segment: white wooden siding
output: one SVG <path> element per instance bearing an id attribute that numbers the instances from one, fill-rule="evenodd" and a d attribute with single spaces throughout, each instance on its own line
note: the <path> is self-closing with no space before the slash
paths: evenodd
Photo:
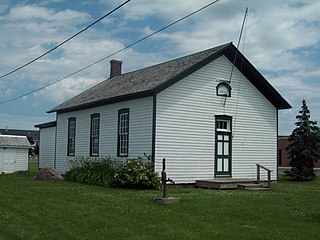
<path id="1" fill-rule="evenodd" d="M 39 168 L 42 168 L 46 166 L 44 165 L 48 165 L 54 167 L 55 146 L 56 128 L 57 127 L 49 127 L 47 128 L 40 128 L 40 134 L 39 153 Z"/>
<path id="2" fill-rule="evenodd" d="M 141 156 L 145 153 L 150 155 L 152 152 L 152 112 L 153 100 L 151 96 L 144 98 L 121 102 L 67 113 L 57 114 L 57 136 L 56 159 L 56 169 L 62 172 L 64 172 L 69 169 L 68 160 L 75 158 L 67 156 L 68 118 L 72 117 L 76 117 L 75 150 L 75 156 L 78 157 L 88 157 L 90 149 L 90 123 L 91 119 L 90 115 L 94 113 L 100 113 L 99 148 L 99 156 L 102 157 L 106 156 L 117 157 L 118 118 L 118 110 L 125 108 L 129 108 L 130 113 L 129 118 L 129 158 Z"/>
<path id="3" fill-rule="evenodd" d="M 215 135 L 215 115 L 227 115 L 232 117 L 232 129 L 233 133 L 232 146 L 232 178 L 254 178 L 256 174 L 255 162 L 274 170 L 271 178 L 276 179 L 277 131 L 276 109 L 235 67 L 231 83 L 231 97 L 227 98 L 225 108 L 223 105 L 225 98 L 220 96 L 216 96 L 216 87 L 220 80 L 229 80 L 232 64 L 226 57 L 222 56 L 161 92 L 157 95 L 156 128 L 156 141 L 155 156 L 156 170 L 160 172 L 162 167 L 161 162 L 164 156 L 167 160 L 167 175 L 178 183 L 193 182 L 198 179 L 214 179 Z"/>
<path id="4" fill-rule="evenodd" d="M 28 149 L 26 148 L 17 148 L 16 151 L 16 171 L 24 171 L 28 170 Z"/>

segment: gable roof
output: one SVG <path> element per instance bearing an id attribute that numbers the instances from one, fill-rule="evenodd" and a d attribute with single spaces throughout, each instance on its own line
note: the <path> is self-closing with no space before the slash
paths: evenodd
<path id="1" fill-rule="evenodd" d="M 277 109 L 282 109 L 291 108 L 290 104 L 282 97 L 254 67 L 239 51 L 236 55 L 237 49 L 232 43 L 228 43 L 196 53 L 152 66 L 142 69 L 117 76 L 106 80 L 100 83 L 72 98 L 52 109 L 47 112 L 68 112 L 111 103 L 142 97 L 151 96 L 163 90 L 221 56 L 224 55 L 232 62 L 237 54 L 235 65 L 247 78 Z"/>
<path id="2" fill-rule="evenodd" d="M 25 148 L 29 148 L 30 146 L 30 144 L 26 136 L 8 135 L 0 135 L 0 146 L 3 147 L 10 147 Z"/>

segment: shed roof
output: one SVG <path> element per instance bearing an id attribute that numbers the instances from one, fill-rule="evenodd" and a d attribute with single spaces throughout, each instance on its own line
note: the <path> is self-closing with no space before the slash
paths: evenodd
<path id="1" fill-rule="evenodd" d="M 0 146 L 3 147 L 10 147 L 25 148 L 29 148 L 30 146 L 30 144 L 26 136 L 10 135 L 0 135 Z"/>
<path id="2" fill-rule="evenodd" d="M 221 56 L 224 55 L 233 63 L 236 55 L 235 65 L 270 102 L 278 109 L 282 109 L 291 108 L 290 104 L 279 94 L 257 70 L 236 48 L 232 43 L 228 43 L 186 56 L 149 67 L 110 78 L 100 83 L 72 98 L 52 109 L 47 112 L 68 112 L 111 103 L 147 96 L 151 96 L 165 89 L 181 79 L 185 77 Z"/>

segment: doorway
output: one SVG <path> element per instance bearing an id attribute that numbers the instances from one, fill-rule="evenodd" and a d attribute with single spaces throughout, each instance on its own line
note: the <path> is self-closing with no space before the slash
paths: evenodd
<path id="1" fill-rule="evenodd" d="M 232 177 L 232 132 L 231 127 L 232 121 L 232 117 L 223 115 L 221 116 L 216 116 L 215 127 L 215 171 L 214 173 L 215 177 Z"/>

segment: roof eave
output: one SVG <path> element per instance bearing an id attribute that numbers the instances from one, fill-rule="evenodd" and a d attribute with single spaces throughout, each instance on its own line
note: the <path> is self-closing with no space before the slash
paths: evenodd
<path id="1" fill-rule="evenodd" d="M 233 44 L 231 47 L 225 50 L 224 55 L 230 60 L 228 61 L 234 62 L 234 58 L 237 50 L 238 51 L 236 60 L 235 65 L 240 72 L 260 91 L 274 106 L 278 110 L 288 109 L 293 108 L 280 94 L 264 77 L 251 63 Z"/>
<path id="2" fill-rule="evenodd" d="M 55 127 L 56 125 L 56 121 L 50 121 L 52 122 L 48 122 L 40 124 L 34 125 L 35 128 L 44 128 Z"/>
<path id="3" fill-rule="evenodd" d="M 0 145 L 1 148 L 16 148 L 27 149 L 33 147 L 31 145 L 27 146 L 12 145 Z"/>
<path id="4" fill-rule="evenodd" d="M 113 97 L 107 99 L 103 99 L 99 101 L 96 101 L 71 107 L 62 108 L 54 109 L 47 111 L 47 113 L 54 113 L 52 112 L 62 113 L 76 111 L 85 109 L 93 107 L 96 107 L 109 104 L 130 100 L 139 98 L 151 96 L 155 93 L 154 92 L 151 88 L 151 90 L 147 90 L 135 93 Z"/>

